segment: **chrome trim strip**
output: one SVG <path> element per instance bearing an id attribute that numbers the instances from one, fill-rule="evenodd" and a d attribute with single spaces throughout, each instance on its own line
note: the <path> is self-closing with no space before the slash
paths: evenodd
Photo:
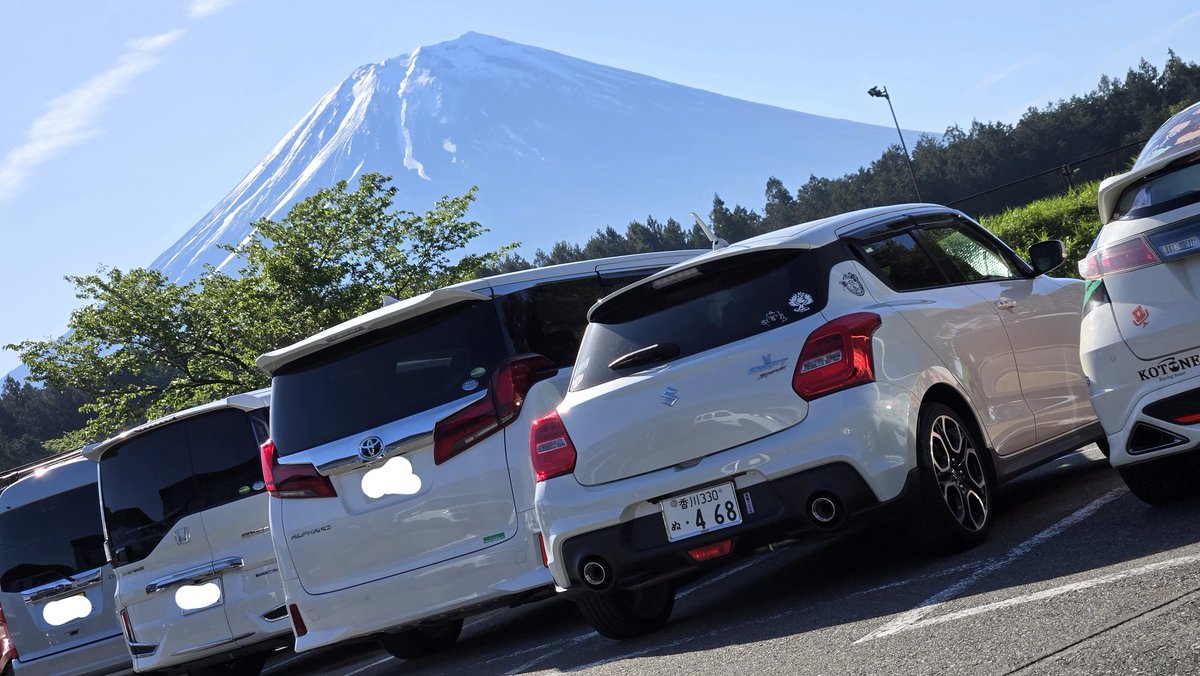
<path id="1" fill-rule="evenodd" d="M 183 655 L 201 651 L 213 647 L 246 639 L 253 636 L 253 632 L 245 634 L 227 639 L 221 639 L 196 646 L 183 649 L 177 651 L 172 655 Z"/>
<path id="2" fill-rule="evenodd" d="M 84 589 L 100 584 L 102 580 L 102 569 L 98 568 L 74 578 L 69 578 L 64 581 L 22 592 L 23 599 L 26 604 L 34 604 L 45 600 L 64 597 Z"/>
<path id="3" fill-rule="evenodd" d="M 219 576 L 225 572 L 244 567 L 244 560 L 239 557 L 231 557 L 167 575 L 154 580 L 145 587 L 148 595 L 157 593 L 176 586 L 199 583 Z"/>

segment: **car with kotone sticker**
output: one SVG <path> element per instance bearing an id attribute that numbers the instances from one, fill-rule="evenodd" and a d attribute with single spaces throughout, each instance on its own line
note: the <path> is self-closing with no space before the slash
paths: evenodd
<path id="1" fill-rule="evenodd" d="M 1200 103 L 1195 103 L 1167 120 L 1145 145 L 1129 171 L 1102 181 L 1097 195 L 1101 227 L 1087 257 L 1078 263 L 1081 275 L 1089 282 L 1081 329 L 1081 359 L 1090 382 L 1092 403 L 1108 435 L 1109 457 L 1133 493 L 1146 502 L 1156 505 L 1200 492 L 1200 318 Z"/>
<path id="2" fill-rule="evenodd" d="M 356 638 L 372 638 L 396 658 L 416 658 L 452 647 L 467 615 L 553 596 L 532 509 L 533 479 L 527 448 L 530 421 L 551 409 L 563 395 L 591 304 L 612 290 L 704 252 L 688 251 L 616 257 L 509 273 L 446 287 L 390 304 L 259 358 L 258 367 L 272 376 L 271 441 L 263 446 L 263 470 L 270 494 L 270 525 L 296 632 L 297 652 Z"/>
<path id="3" fill-rule="evenodd" d="M 0 656 L 0 670 L 6 675 L 79 676 L 132 673 L 132 665 L 114 608 L 115 575 L 105 559 L 95 466 L 75 452 L 32 466 L 0 494 Z"/>
<path id="4" fill-rule="evenodd" d="M 982 543 L 992 523 L 998 482 L 1102 438 L 1079 363 L 1077 334 L 1084 283 L 1046 275 L 1064 262 L 1064 246 L 1057 240 L 1036 244 L 1029 264 L 965 214 L 934 204 L 910 204 L 863 210 L 767 233 L 688 261 L 610 294 L 592 308 L 568 392 L 555 410 L 533 422 L 529 450 L 536 477 L 535 507 L 556 587 L 572 594 L 585 618 L 603 635 L 624 639 L 658 628 L 670 618 L 676 579 L 735 556 L 803 541 L 875 516 L 900 515 L 919 542 L 947 550 Z"/>
<path id="5" fill-rule="evenodd" d="M 106 554 L 116 575 L 115 602 L 135 671 L 186 670 L 189 674 L 258 674 L 270 652 L 289 646 L 292 634 L 279 572 L 268 531 L 267 498 L 258 449 L 267 438 L 270 391 L 261 390 L 240 394 L 164 416 L 83 449 L 83 455 L 98 463 L 100 512 L 103 519 Z"/>

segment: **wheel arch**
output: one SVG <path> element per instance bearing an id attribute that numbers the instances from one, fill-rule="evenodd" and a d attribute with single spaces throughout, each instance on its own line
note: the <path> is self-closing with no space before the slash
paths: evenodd
<path id="1" fill-rule="evenodd" d="M 950 408 L 966 422 L 972 425 L 974 431 L 986 451 L 983 455 L 986 462 L 986 469 L 993 486 L 999 485 L 996 467 L 995 451 L 992 447 L 985 428 L 967 399 L 959 390 L 944 382 L 938 382 L 933 384 L 926 390 L 921 399 L 918 421 L 923 415 L 928 405 L 932 403 L 940 403 Z"/>

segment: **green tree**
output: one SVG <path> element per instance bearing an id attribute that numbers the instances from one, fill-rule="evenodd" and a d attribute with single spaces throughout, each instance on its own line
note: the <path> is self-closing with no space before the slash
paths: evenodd
<path id="1" fill-rule="evenodd" d="M 93 416 L 84 429 L 68 438 L 73 444 L 93 440 L 153 417 L 268 384 L 267 378 L 253 366 L 258 355 L 294 342 L 379 306 L 384 296 L 404 298 L 475 277 L 482 269 L 499 266 L 515 243 L 486 253 L 462 253 L 463 248 L 486 230 L 478 222 L 464 220 L 476 190 L 457 197 L 444 197 L 423 216 L 395 208 L 390 177 L 365 173 L 352 191 L 344 180 L 295 204 L 281 221 L 263 219 L 254 223 L 253 235 L 240 247 L 230 249 L 243 263 L 236 277 L 211 269 L 200 280 L 182 284 L 171 282 L 159 271 L 104 269 L 93 275 L 68 278 L 85 305 L 72 313 L 67 334 L 56 340 L 23 342 L 12 346 L 30 368 L 31 379 L 55 387 L 76 388 L 95 398 L 82 409 Z"/>

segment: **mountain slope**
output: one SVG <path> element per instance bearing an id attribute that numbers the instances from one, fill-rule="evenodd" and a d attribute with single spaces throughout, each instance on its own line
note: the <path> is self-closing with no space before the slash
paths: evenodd
<path id="1" fill-rule="evenodd" d="M 581 243 L 600 226 L 622 226 L 649 214 L 686 220 L 688 211 L 708 212 L 715 191 L 728 202 L 759 207 L 767 177 L 774 174 L 793 187 L 812 175 L 842 175 L 874 160 L 896 139 L 894 128 L 832 119 L 739 100 L 475 33 L 467 33 L 458 39 L 415 50 L 409 55 L 361 67 L 324 97 L 218 205 L 152 264 L 177 280 L 195 278 L 207 263 L 221 267 L 229 256 L 215 245 L 243 241 L 257 217 L 281 218 L 292 203 L 336 181 L 375 171 L 393 176 L 399 189 L 398 206 L 423 212 L 441 195 L 462 193 L 473 184 L 481 188 L 470 215 L 492 230 L 480 242 L 484 247 L 520 240 L 528 252 L 562 239 Z"/>

